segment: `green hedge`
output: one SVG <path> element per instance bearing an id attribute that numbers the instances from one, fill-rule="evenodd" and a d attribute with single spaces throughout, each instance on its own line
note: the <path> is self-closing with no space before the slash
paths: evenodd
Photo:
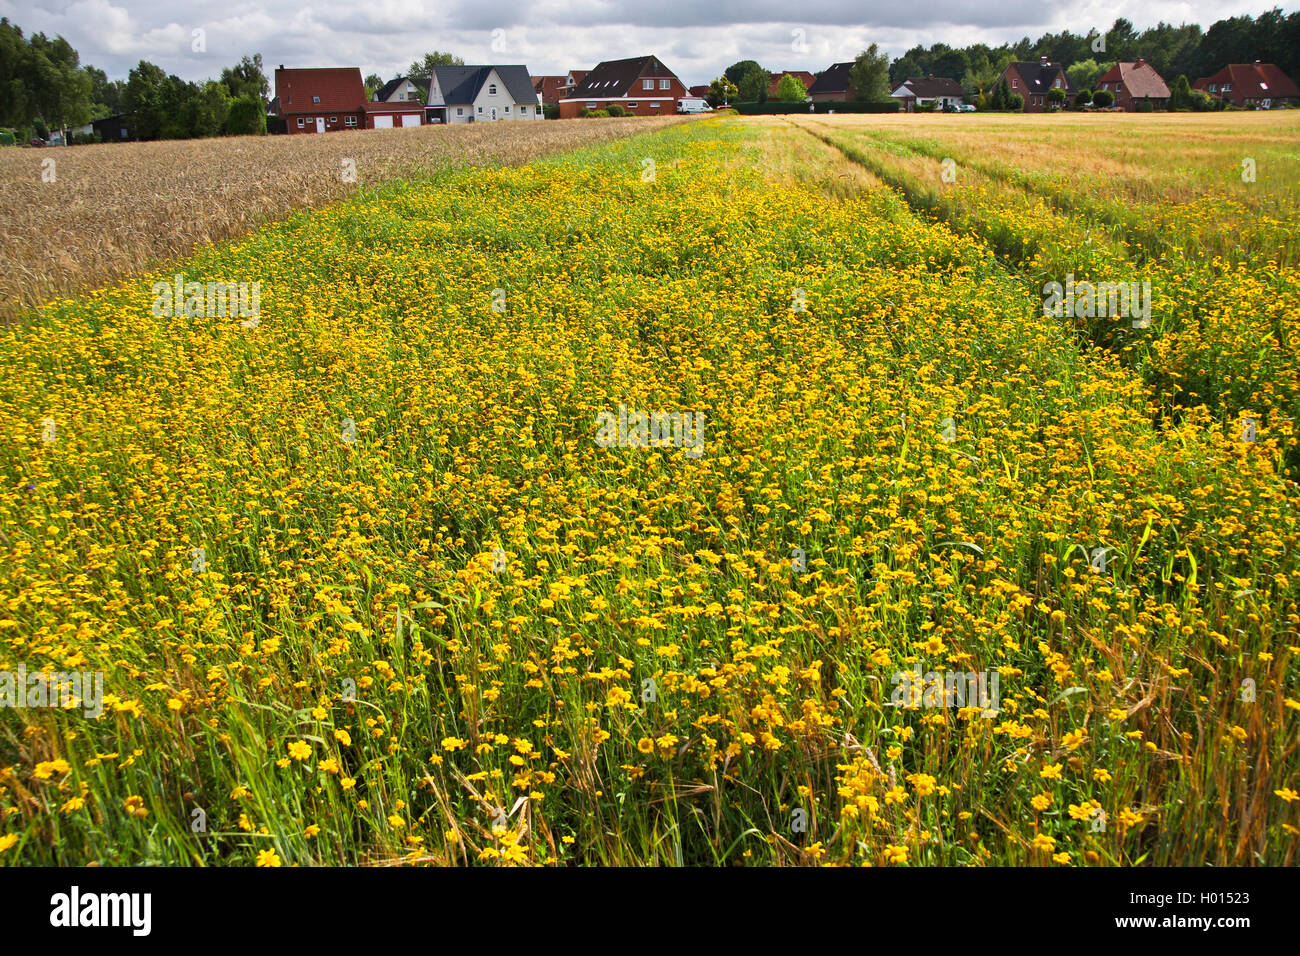
<path id="1" fill-rule="evenodd" d="M 814 112 L 823 114 L 832 111 L 839 113 L 889 113 L 898 111 L 899 103 L 894 100 L 884 103 L 829 102 L 803 103 L 769 102 L 765 103 L 736 103 L 730 105 L 742 115 L 804 113 Z M 809 109 L 810 104 L 814 110 Z"/>

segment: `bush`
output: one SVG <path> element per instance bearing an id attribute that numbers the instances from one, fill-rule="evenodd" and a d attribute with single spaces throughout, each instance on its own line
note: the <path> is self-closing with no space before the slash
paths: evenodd
<path id="1" fill-rule="evenodd" d="M 560 118 L 560 108 L 558 104 L 545 104 L 543 107 L 543 115 L 545 119 L 556 119 Z"/>
<path id="2" fill-rule="evenodd" d="M 933 101 L 918 101 L 915 105 L 915 112 L 928 113 L 932 113 L 936 111 L 937 106 L 937 102 L 932 100 Z"/>
<path id="3" fill-rule="evenodd" d="M 1148 97 L 1144 97 L 1142 101 L 1138 105 L 1136 111 L 1140 113 L 1150 113 L 1154 111 L 1154 106 Z"/>
<path id="4" fill-rule="evenodd" d="M 225 130 L 228 135 L 267 135 L 267 123 L 265 110 L 259 98 L 251 96 L 241 96 L 232 101 L 225 123 Z"/>
<path id="5" fill-rule="evenodd" d="M 17 141 L 13 131 L 8 129 L 0 129 L 0 145 L 15 145 Z"/>
<path id="6" fill-rule="evenodd" d="M 1092 102 L 1094 106 L 1101 108 L 1107 108 L 1114 104 L 1114 95 L 1110 92 L 1106 90 L 1095 91 L 1092 97 Z"/>
<path id="7" fill-rule="evenodd" d="M 601 109 L 591 110 L 584 107 L 579 114 L 579 118 L 606 118 L 611 115 L 607 109 Z"/>
<path id="8" fill-rule="evenodd" d="M 1092 91 L 1088 90 L 1081 90 L 1075 95 L 1074 102 L 1074 106 L 1081 109 L 1089 105 L 1092 100 Z"/>
<path id="9" fill-rule="evenodd" d="M 1024 112 L 1024 98 L 1019 94 L 1012 94 L 1007 101 L 1007 112 Z"/>
<path id="10" fill-rule="evenodd" d="M 615 103 L 609 105 L 605 112 L 611 117 L 623 117 L 627 115 L 626 109 L 620 104 Z"/>

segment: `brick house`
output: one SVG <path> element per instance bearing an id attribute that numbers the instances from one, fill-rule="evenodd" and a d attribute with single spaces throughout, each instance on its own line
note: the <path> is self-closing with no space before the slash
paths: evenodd
<path id="1" fill-rule="evenodd" d="M 288 134 L 315 133 L 364 128 L 366 95 L 360 68 L 317 68 L 287 69 L 281 64 L 274 73 L 275 95 L 270 111 L 283 118 Z"/>
<path id="2" fill-rule="evenodd" d="M 1046 57 L 1040 57 L 1039 61 L 1010 62 L 996 83 L 1006 78 L 1010 93 L 1022 96 L 1024 101 L 1024 111 L 1032 113 L 1043 112 L 1048 108 L 1047 95 L 1051 89 L 1061 89 L 1069 97 L 1076 91 L 1060 64 L 1049 62 Z"/>
<path id="3" fill-rule="evenodd" d="M 546 106 L 557 105 L 564 95 L 563 91 L 568 77 L 564 75 L 543 75 L 541 76 L 533 76 L 534 88 L 539 97 L 541 103 Z"/>
<path id="4" fill-rule="evenodd" d="M 793 76 L 801 82 L 806 90 L 816 81 L 816 76 L 808 71 L 798 70 L 796 71 L 783 71 L 769 74 L 770 80 L 768 90 L 769 99 L 775 98 L 781 80 L 787 75 Z"/>
<path id="5" fill-rule="evenodd" d="M 1115 99 L 1114 105 L 1128 112 L 1136 112 L 1141 103 L 1148 100 L 1155 109 L 1166 109 L 1171 92 L 1164 80 L 1149 63 L 1141 60 L 1134 62 L 1118 62 L 1102 75 L 1097 82 L 1097 90 L 1111 92 Z"/>
<path id="6" fill-rule="evenodd" d="M 604 109 L 613 104 L 622 105 L 630 115 L 664 115 L 677 113 L 678 100 L 689 95 L 686 88 L 673 72 L 653 55 L 601 62 L 582 79 L 570 96 L 560 102 L 561 118 L 575 118 L 584 110 Z"/>
<path id="7" fill-rule="evenodd" d="M 1252 64 L 1232 64 L 1224 67 L 1212 76 L 1199 79 L 1192 86 L 1238 107 L 1251 106 L 1266 109 L 1276 108 L 1288 102 L 1293 103 L 1300 99 L 1300 90 L 1295 82 L 1274 64 L 1264 64 L 1257 60 Z"/>
<path id="8" fill-rule="evenodd" d="M 850 61 L 833 64 L 819 75 L 808 88 L 808 97 L 815 102 L 847 102 L 853 100 L 855 95 L 850 82 L 850 73 L 854 63 Z"/>

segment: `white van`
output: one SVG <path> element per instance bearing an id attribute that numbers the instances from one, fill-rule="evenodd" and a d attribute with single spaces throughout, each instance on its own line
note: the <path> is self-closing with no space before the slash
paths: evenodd
<path id="1" fill-rule="evenodd" d="M 677 113 L 700 113 L 707 112 L 712 110 L 705 99 L 697 97 L 683 97 L 677 101 Z"/>

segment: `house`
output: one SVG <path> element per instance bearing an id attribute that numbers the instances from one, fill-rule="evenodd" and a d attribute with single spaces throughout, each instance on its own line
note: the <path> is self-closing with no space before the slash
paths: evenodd
<path id="1" fill-rule="evenodd" d="M 1238 107 L 1275 108 L 1289 102 L 1293 103 L 1300 99 L 1300 90 L 1295 82 L 1274 64 L 1264 64 L 1257 60 L 1252 64 L 1229 64 L 1210 77 L 1198 79 L 1192 86 Z"/>
<path id="2" fill-rule="evenodd" d="M 540 120 L 544 117 L 531 76 L 524 65 L 436 66 L 431 81 L 426 113 L 429 121 L 447 123 L 485 122 L 503 120 Z"/>
<path id="3" fill-rule="evenodd" d="M 832 64 L 829 68 L 821 73 L 808 88 L 808 97 L 815 102 L 824 102 L 828 101 L 843 102 L 851 101 L 855 98 L 850 81 L 850 73 L 853 65 L 852 61 Z"/>
<path id="4" fill-rule="evenodd" d="M 390 103 L 397 102 L 416 102 L 422 105 L 427 102 L 429 89 L 429 81 L 421 77 L 399 77 L 388 82 L 375 93 L 372 101 Z"/>
<path id="5" fill-rule="evenodd" d="M 905 112 L 915 112 L 918 104 L 924 102 L 934 102 L 939 110 L 949 105 L 960 106 L 964 100 L 965 90 L 959 82 L 949 77 L 935 77 L 931 75 L 923 78 L 909 78 L 892 91 L 891 96 L 900 102 L 900 109 Z"/>
<path id="6" fill-rule="evenodd" d="M 1100 77 L 1096 85 L 1097 90 L 1111 92 L 1114 96 L 1114 105 L 1130 112 L 1136 112 L 1142 102 L 1149 101 L 1155 109 L 1167 108 L 1170 91 L 1164 80 L 1149 63 L 1140 60 L 1135 62 L 1118 62 Z"/>
<path id="7" fill-rule="evenodd" d="M 780 81 L 786 76 L 793 76 L 801 82 L 806 90 L 816 81 L 815 75 L 808 71 L 798 70 L 796 71 L 784 71 L 769 74 L 770 80 L 768 90 L 769 99 L 776 97 Z"/>
<path id="8" fill-rule="evenodd" d="M 313 68 L 287 69 L 281 64 L 275 72 L 275 96 L 271 108 L 285 121 L 287 134 L 316 133 L 363 128 L 365 113 L 363 107 L 366 101 L 365 89 L 359 68 Z"/>
<path id="9" fill-rule="evenodd" d="M 653 55 L 601 62 L 583 78 L 571 95 L 560 102 L 561 118 L 575 118 L 584 110 L 604 109 L 613 104 L 619 104 L 631 115 L 665 115 L 677 112 L 677 102 L 689 92 L 675 74 Z"/>
<path id="10" fill-rule="evenodd" d="M 568 75 L 546 75 L 544 76 L 533 76 L 534 88 L 543 106 L 557 105 L 564 96 L 568 79 Z"/>
<path id="11" fill-rule="evenodd" d="M 99 138 L 102 143 L 127 141 L 132 139 L 129 128 L 129 116 L 125 114 L 115 114 L 101 119 L 92 121 L 91 126 L 94 132 Z"/>
<path id="12" fill-rule="evenodd" d="M 1006 79 L 1011 93 L 1019 95 L 1024 99 L 1024 112 L 1042 112 L 1048 108 L 1047 95 L 1050 89 L 1061 89 L 1068 97 L 1076 91 L 1061 65 L 1050 62 L 1045 56 L 1036 61 L 1011 62 L 1005 69 L 997 82 Z"/>

